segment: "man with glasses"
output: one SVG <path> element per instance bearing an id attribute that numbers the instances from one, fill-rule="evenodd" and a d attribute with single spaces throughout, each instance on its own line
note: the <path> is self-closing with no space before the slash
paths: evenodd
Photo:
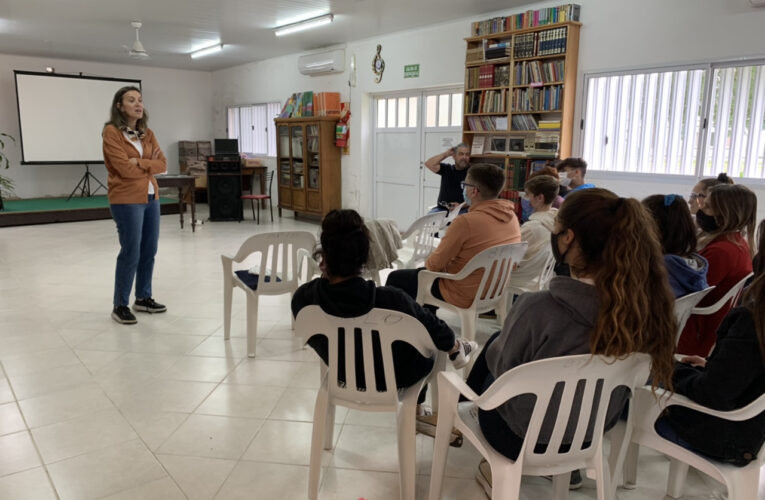
<path id="1" fill-rule="evenodd" d="M 467 173 L 466 179 L 460 185 L 465 201 L 469 208 L 469 212 L 455 219 L 439 244 L 425 263 L 425 268 L 434 272 L 458 273 L 475 255 L 488 248 L 503 244 L 516 243 L 521 241 L 520 226 L 511 201 L 497 198 L 505 183 L 505 174 L 503 169 L 493 164 L 473 164 Z M 431 291 L 435 297 L 461 308 L 470 307 L 482 277 L 477 273 L 460 281 L 446 280 L 436 280 Z M 398 270 L 391 273 L 385 285 L 399 287 L 415 299 L 417 295 L 417 273 L 423 268 L 412 270 Z"/>

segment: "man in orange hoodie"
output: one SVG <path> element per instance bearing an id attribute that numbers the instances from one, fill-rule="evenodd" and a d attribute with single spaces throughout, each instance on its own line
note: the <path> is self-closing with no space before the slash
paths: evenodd
<path id="1" fill-rule="evenodd" d="M 425 268 L 437 272 L 457 273 L 476 255 L 485 249 L 502 244 L 517 243 L 521 241 L 520 226 L 510 201 L 497 198 L 505 183 L 505 172 L 496 165 L 479 163 L 470 166 L 465 180 L 462 184 L 464 198 L 469 207 L 468 213 L 456 217 L 438 246 L 426 261 Z M 461 281 L 445 280 L 436 280 L 431 291 L 433 295 L 461 308 L 469 307 L 475 296 L 483 272 L 479 270 Z M 400 288 L 415 299 L 417 294 L 417 275 L 421 269 L 393 271 L 388 277 L 386 285 Z"/>

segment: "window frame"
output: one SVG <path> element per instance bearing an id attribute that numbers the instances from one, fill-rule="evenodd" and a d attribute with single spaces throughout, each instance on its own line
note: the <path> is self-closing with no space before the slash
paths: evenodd
<path id="1" fill-rule="evenodd" d="M 228 138 L 235 138 L 239 140 L 240 148 L 240 153 L 251 154 L 260 157 L 271 158 L 275 158 L 277 153 L 276 148 L 277 133 L 273 119 L 269 120 L 268 111 L 271 106 L 276 113 L 273 118 L 277 118 L 282 104 L 278 101 L 267 101 L 265 102 L 231 105 L 227 106 L 226 110 L 226 133 Z M 265 136 L 266 152 L 243 151 L 241 147 L 241 114 L 237 119 L 239 136 L 232 136 L 229 126 L 229 116 L 232 110 L 237 109 L 240 113 L 243 108 L 248 108 L 252 109 L 253 119 L 258 112 L 253 108 L 262 107 L 266 115 L 266 129 L 262 132 Z M 255 130 L 251 129 L 253 135 L 251 143 L 256 144 Z"/>
<path id="2" fill-rule="evenodd" d="M 704 174 L 704 168 L 708 158 L 708 127 L 710 123 L 710 111 L 712 106 L 713 78 L 715 70 L 733 67 L 743 67 L 765 65 L 765 58 L 758 58 L 712 61 L 683 64 L 677 64 L 655 65 L 610 71 L 599 71 L 587 72 L 583 74 L 583 83 L 581 89 L 581 104 L 579 127 L 579 152 L 585 151 L 586 125 L 585 120 L 588 110 L 588 99 L 590 80 L 605 77 L 620 77 L 630 75 L 646 75 L 650 73 L 701 70 L 705 71 L 705 80 L 702 88 L 701 107 L 701 125 L 696 132 L 696 163 L 693 174 L 658 173 L 654 172 L 624 172 L 609 170 L 592 169 L 592 175 L 605 179 L 639 180 L 644 181 L 673 183 L 682 182 L 687 182 L 692 179 L 699 179 L 710 176 Z M 765 186 L 765 172 L 762 178 L 752 177 L 735 177 L 750 185 L 759 186 Z"/>

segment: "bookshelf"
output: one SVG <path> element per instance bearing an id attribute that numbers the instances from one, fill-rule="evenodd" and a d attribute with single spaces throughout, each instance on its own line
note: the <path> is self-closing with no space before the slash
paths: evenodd
<path id="1" fill-rule="evenodd" d="M 284 207 L 295 212 L 322 216 L 331 210 L 341 208 L 341 188 L 340 149 L 335 144 L 335 125 L 338 119 L 335 115 L 323 117 L 289 118 L 275 118 L 277 133 L 277 176 L 279 195 L 279 215 Z"/>
<path id="2" fill-rule="evenodd" d="M 567 19 L 578 19 L 578 6 L 569 5 L 473 23 L 471 32 L 475 35 L 466 39 L 465 88 L 463 126 L 463 141 L 471 146 L 471 161 L 494 162 L 506 169 L 507 183 L 503 197 L 516 200 L 528 173 L 555 159 L 570 156 L 572 146 L 579 38 L 581 23 Z M 478 137 L 484 145 L 480 154 L 473 146 Z"/>

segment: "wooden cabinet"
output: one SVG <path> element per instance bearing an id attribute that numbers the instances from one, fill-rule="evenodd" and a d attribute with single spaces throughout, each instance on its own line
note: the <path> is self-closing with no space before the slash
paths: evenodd
<path id="1" fill-rule="evenodd" d="M 464 105 L 463 142 L 482 150 L 470 153 L 472 161 L 492 162 L 504 167 L 507 173 L 506 198 L 515 199 L 525 180 L 526 174 L 544 161 L 571 156 L 572 145 L 580 22 L 570 21 L 477 36 L 467 38 Z"/>
<path id="2" fill-rule="evenodd" d="M 277 134 L 277 173 L 280 215 L 283 208 L 299 213 L 313 214 L 322 216 L 331 210 L 341 208 L 341 183 L 340 150 L 335 144 L 335 127 L 338 117 L 312 117 L 308 118 L 275 118 Z"/>

